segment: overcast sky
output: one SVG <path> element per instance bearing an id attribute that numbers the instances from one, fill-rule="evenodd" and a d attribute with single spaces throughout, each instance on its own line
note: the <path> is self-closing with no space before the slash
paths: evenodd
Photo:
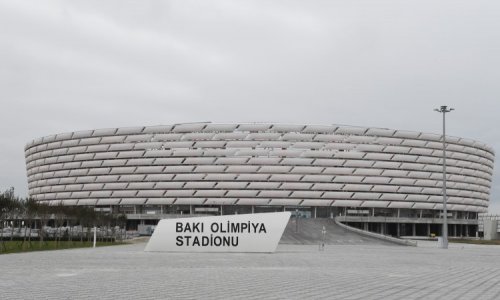
<path id="1" fill-rule="evenodd" d="M 367 1 L 352 0 L 334 1 L 160 1 L 154 0 L 38 1 L 0 0 L 0 125 L 2 137 L 0 141 L 0 190 L 14 185 L 19 195 L 26 196 L 27 188 L 23 147 L 31 139 L 60 132 L 111 127 L 166 124 L 201 121 L 226 122 L 265 122 L 341 124 L 413 130 L 440 133 L 441 117 L 432 109 L 441 105 L 449 105 L 457 109 L 448 116 L 448 134 L 480 140 L 500 150 L 500 1 L 424 1 Z M 490 210 L 500 214 L 499 162 L 497 158 Z"/>

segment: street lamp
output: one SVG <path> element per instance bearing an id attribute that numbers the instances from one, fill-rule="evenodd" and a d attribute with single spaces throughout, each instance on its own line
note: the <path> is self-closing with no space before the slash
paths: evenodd
<path id="1" fill-rule="evenodd" d="M 441 248 L 446 249 L 448 248 L 448 232 L 447 215 L 448 217 L 447 210 L 447 202 L 446 179 L 446 140 L 445 133 L 446 135 L 445 117 L 446 113 L 448 113 L 454 110 L 453 108 L 449 108 L 446 106 L 442 106 L 438 109 L 433 109 L 438 112 L 442 113 L 443 119 L 443 135 L 442 139 L 443 143 L 443 155 L 442 159 L 443 161 L 443 183 L 442 187 L 443 193 L 443 220 L 442 237 L 442 241 Z"/>

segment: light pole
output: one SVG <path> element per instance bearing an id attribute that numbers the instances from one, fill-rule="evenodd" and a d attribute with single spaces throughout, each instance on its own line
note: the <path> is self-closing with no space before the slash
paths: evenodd
<path id="1" fill-rule="evenodd" d="M 446 249 L 448 248 L 448 232 L 447 215 L 448 217 L 447 210 L 447 202 L 446 179 L 446 139 L 445 135 L 446 133 L 445 118 L 446 114 L 454 110 L 453 108 L 449 108 L 446 106 L 442 106 L 438 109 L 434 110 L 442 114 L 443 118 L 443 135 L 442 139 L 443 143 L 443 158 L 442 156 L 443 164 L 443 184 L 442 188 L 443 194 L 443 220 L 442 237 L 442 241 L 441 248 Z"/>

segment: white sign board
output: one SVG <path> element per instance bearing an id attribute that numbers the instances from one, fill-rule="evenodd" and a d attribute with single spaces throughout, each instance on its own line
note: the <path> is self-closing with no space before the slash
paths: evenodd
<path id="1" fill-rule="evenodd" d="M 171 219 L 164 219 L 159 222 L 151 238 L 146 246 L 145 251 L 162 252 L 266 252 L 270 253 L 275 251 L 290 217 L 290 212 L 279 212 L 277 213 L 268 213 L 233 215 Z"/>

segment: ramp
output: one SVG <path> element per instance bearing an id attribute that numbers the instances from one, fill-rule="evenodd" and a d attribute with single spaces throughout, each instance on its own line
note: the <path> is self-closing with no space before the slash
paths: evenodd
<path id="1" fill-rule="evenodd" d="M 377 239 L 361 235 L 347 230 L 337 225 L 333 219 L 299 219 L 297 224 L 295 219 L 291 218 L 280 241 L 280 244 L 302 244 L 307 245 L 320 244 L 323 238 L 322 233 L 323 227 L 325 227 L 325 244 L 349 245 L 356 244 L 364 245 L 369 244 L 388 245 L 392 245 L 394 244 Z"/>

